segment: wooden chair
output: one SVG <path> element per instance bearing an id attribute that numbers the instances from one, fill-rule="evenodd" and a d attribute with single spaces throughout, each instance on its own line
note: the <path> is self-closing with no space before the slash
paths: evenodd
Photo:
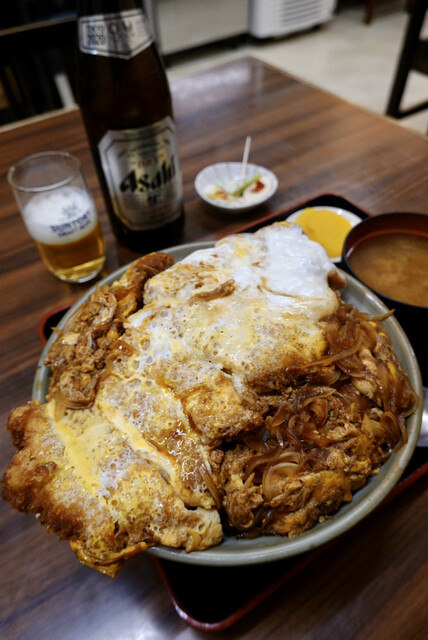
<path id="1" fill-rule="evenodd" d="M 408 8 L 410 15 L 405 36 L 392 87 L 386 112 L 389 115 L 396 118 L 402 118 L 419 112 L 428 108 L 428 100 L 405 109 L 400 107 L 408 77 L 411 71 L 417 71 L 424 74 L 428 74 L 428 40 L 421 38 L 421 32 L 428 7 L 428 0 L 414 0 L 408 4 Z"/>
<path id="2" fill-rule="evenodd" d="M 365 2 L 365 6 L 364 23 L 369 25 L 372 21 L 374 16 L 376 5 L 378 4 L 378 0 L 366 0 Z M 387 0 L 383 0 L 384 2 Z"/>
<path id="3" fill-rule="evenodd" d="M 366 0 L 365 7 L 365 11 L 364 20 L 365 24 L 369 24 L 372 22 L 374 15 L 375 7 L 377 0 Z"/>

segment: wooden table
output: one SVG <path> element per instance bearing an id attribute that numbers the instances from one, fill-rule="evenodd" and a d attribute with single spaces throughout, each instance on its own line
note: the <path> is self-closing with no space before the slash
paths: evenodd
<path id="1" fill-rule="evenodd" d="M 323 192 L 337 192 L 375 214 L 388 211 L 415 211 L 428 213 L 428 140 L 398 124 L 367 112 L 251 59 L 245 59 L 172 83 L 183 173 L 187 224 L 179 242 L 218 237 L 250 221 Z M 428 557 L 426 553 L 428 485 L 425 477 L 340 540 L 259 607 L 218 638 L 288 638 L 298 640 L 342 638 L 372 640 L 414 640 L 426 638 Z M 1 567 L 0 598 L 0 637 L 5 640 L 78 640 L 194 638 L 204 635 L 189 627 L 178 617 L 149 555 L 133 558 L 114 580 L 79 565 L 67 544 L 49 536 L 33 517 L 18 514 L 2 501 L 0 520 Z M 5 176 L 10 164 L 27 154 L 48 149 L 62 149 L 79 156 L 99 209 L 108 243 L 108 268 L 112 270 L 136 255 L 116 248 L 108 223 L 78 109 L 0 131 L 1 163 L 0 199 L 2 264 L 0 322 L 1 355 L 1 429 L 0 468 L 3 472 L 13 451 L 3 427 L 10 409 L 29 400 L 34 372 L 41 349 L 37 328 L 45 313 L 76 298 L 86 287 L 61 283 L 46 271 L 22 223 Z M 270 202 L 251 215 L 228 217 L 214 212 L 199 200 L 192 185 L 197 172 L 206 165 L 220 160 L 239 160 L 246 135 L 252 135 L 251 159 L 277 173 L 280 189 Z M 205 589 L 203 581 L 188 588 Z"/>

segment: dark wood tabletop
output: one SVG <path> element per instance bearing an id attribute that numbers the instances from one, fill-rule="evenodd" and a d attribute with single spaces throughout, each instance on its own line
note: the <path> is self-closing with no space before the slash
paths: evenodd
<path id="1" fill-rule="evenodd" d="M 262 217 L 322 193 L 338 193 L 373 214 L 391 211 L 428 212 L 428 139 L 395 122 L 356 107 L 250 58 L 244 59 L 172 82 L 185 200 L 186 225 L 177 243 L 220 237 Z M 231 627 L 216 634 L 220 638 L 287 638 L 294 640 L 354 639 L 359 640 L 415 640 L 425 638 L 428 621 L 427 480 L 425 475 L 310 562 L 290 580 Z M 67 544 L 47 535 L 33 516 L 22 515 L 1 501 L 0 522 L 0 637 L 5 640 L 124 640 L 204 637 L 204 632 L 191 628 L 179 617 L 151 557 L 147 553 L 131 559 L 114 580 L 80 565 Z M 47 272 L 21 220 L 5 174 L 12 164 L 27 154 L 56 148 L 79 156 L 99 211 L 108 247 L 108 272 L 138 255 L 118 247 L 112 236 L 78 108 L 0 130 L 1 293 L 0 297 L 1 389 L 0 474 L 14 453 L 4 426 L 10 411 L 30 399 L 34 372 L 42 347 L 38 334 L 39 323 L 47 313 L 78 298 L 89 286 L 64 284 Z M 223 160 L 241 160 L 246 135 L 252 135 L 251 160 L 274 171 L 279 181 L 278 191 L 270 201 L 251 214 L 226 216 L 215 211 L 199 199 L 194 189 L 195 174 L 206 165 Z M 197 573 L 183 567 L 178 579 L 182 588 L 221 602 L 221 585 L 213 594 L 210 569 Z M 238 593 L 243 588 L 241 571 L 226 574 Z M 260 576 L 256 566 L 250 578 L 256 586 Z"/>

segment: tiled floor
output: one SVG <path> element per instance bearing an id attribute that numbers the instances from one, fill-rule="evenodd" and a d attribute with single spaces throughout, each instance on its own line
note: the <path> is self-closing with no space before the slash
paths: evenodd
<path id="1" fill-rule="evenodd" d="M 408 17 L 404 9 L 404 2 L 379 2 L 375 17 L 370 26 L 363 23 L 364 3 L 347 1 L 332 20 L 316 30 L 286 37 L 279 40 L 246 43 L 235 49 L 225 46 L 216 46 L 174 57 L 168 71 L 170 77 L 183 76 L 211 66 L 247 55 L 251 55 L 350 101 L 379 113 L 384 114 Z M 428 76 L 412 73 L 406 88 L 405 105 L 413 104 L 428 98 Z M 428 132 L 428 110 L 401 121 L 405 124 L 423 133 Z"/>

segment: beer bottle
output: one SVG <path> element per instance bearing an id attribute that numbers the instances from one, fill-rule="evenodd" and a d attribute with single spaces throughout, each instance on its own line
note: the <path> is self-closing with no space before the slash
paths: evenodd
<path id="1" fill-rule="evenodd" d="M 174 244 L 183 221 L 182 182 L 178 161 L 176 131 L 173 117 L 171 96 L 165 71 L 140 0 L 78 0 L 78 34 L 79 50 L 78 79 L 80 108 L 114 232 L 121 243 L 135 250 L 144 252 Z"/>

